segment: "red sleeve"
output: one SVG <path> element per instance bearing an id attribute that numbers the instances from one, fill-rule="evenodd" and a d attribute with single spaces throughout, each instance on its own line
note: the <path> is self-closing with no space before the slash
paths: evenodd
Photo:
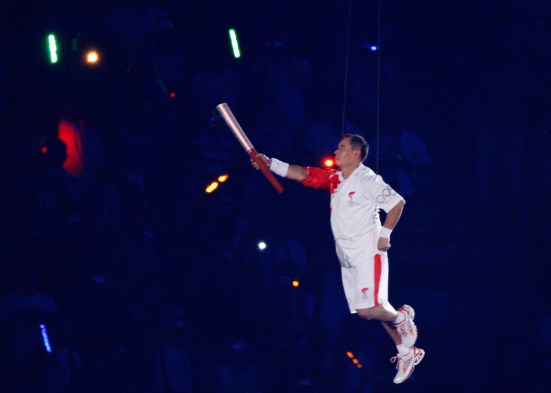
<path id="1" fill-rule="evenodd" d="M 320 168 L 312 167 L 307 167 L 308 171 L 308 176 L 303 180 L 299 182 L 306 186 L 318 189 L 330 189 L 330 176 L 335 172 L 331 170 L 325 170 Z"/>

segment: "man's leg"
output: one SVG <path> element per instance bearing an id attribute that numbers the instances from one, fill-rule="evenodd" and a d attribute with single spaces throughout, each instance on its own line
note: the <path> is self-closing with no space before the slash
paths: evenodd
<path id="1" fill-rule="evenodd" d="M 410 377 L 414 369 L 422 360 L 425 354 L 424 350 L 413 346 L 417 335 L 417 328 L 413 322 L 414 312 L 410 306 L 405 305 L 397 311 L 387 302 L 374 307 L 356 310 L 358 315 L 364 319 L 369 320 L 380 320 L 384 329 L 389 335 L 396 346 L 398 352 L 397 356 L 392 358 L 390 362 L 396 362 L 398 371 L 394 379 L 394 383 L 398 384 L 403 382 Z M 414 337 L 411 336 L 406 328 L 408 324 L 414 327 Z M 400 319 L 402 319 L 397 328 L 395 323 L 399 318 L 399 313 L 403 314 Z M 402 343 L 408 342 L 407 346 Z"/>
<path id="2" fill-rule="evenodd" d="M 381 321 L 382 325 L 386 331 L 389 335 L 396 346 L 402 344 L 402 340 L 393 323 L 397 319 L 398 315 L 397 311 L 387 302 L 384 303 L 371 308 L 363 309 L 358 309 L 357 314 L 362 318 L 368 320 L 376 320 Z"/>
<path id="3" fill-rule="evenodd" d="M 402 344 L 407 348 L 413 347 L 417 338 L 417 328 L 414 322 L 415 313 L 412 307 L 408 305 L 404 305 L 397 311 L 387 302 L 374 307 L 356 310 L 359 316 L 368 320 L 374 319 L 383 322 L 383 326 L 396 344 L 399 341 L 397 345 Z M 395 337 L 398 336 L 399 340 Z"/>
<path id="4" fill-rule="evenodd" d="M 382 321 L 381 323 L 383 327 L 388 334 L 391 338 L 393 342 L 397 347 L 402 344 L 402 340 L 398 332 L 394 326 L 392 322 L 388 322 Z"/>
<path id="5" fill-rule="evenodd" d="M 424 351 L 413 346 L 417 337 L 417 330 L 413 321 L 415 314 L 412 307 L 405 305 L 396 311 L 388 301 L 388 258 L 386 253 L 374 255 L 373 260 L 367 260 L 354 267 L 346 268 L 341 268 L 344 289 L 351 312 L 355 312 L 363 319 L 380 321 L 396 346 L 398 354 L 390 360 L 397 363 L 397 373 L 394 379 L 394 383 L 401 383 L 408 379 L 415 367 L 423 359 Z"/>

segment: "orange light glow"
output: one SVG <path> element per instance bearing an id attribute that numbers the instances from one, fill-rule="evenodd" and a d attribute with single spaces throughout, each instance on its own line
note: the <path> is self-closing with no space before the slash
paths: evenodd
<path id="1" fill-rule="evenodd" d="M 86 62 L 90 64 L 95 64 L 99 62 L 100 57 L 98 52 L 94 50 L 91 50 L 86 53 L 85 58 Z"/>
<path id="2" fill-rule="evenodd" d="M 323 163 L 324 167 L 329 168 L 333 168 L 335 166 L 335 162 L 333 158 L 325 158 L 323 161 Z"/>
<path id="3" fill-rule="evenodd" d="M 354 356 L 354 354 L 353 353 L 349 351 L 350 352 L 346 352 L 346 354 L 349 358 L 353 358 Z"/>
<path id="4" fill-rule="evenodd" d="M 292 286 L 294 287 L 298 287 L 300 286 L 300 282 L 297 280 L 293 280 L 292 282 Z"/>
<path id="5" fill-rule="evenodd" d="M 359 361 L 360 360 L 356 359 L 351 360 L 353 361 L 353 363 L 357 365 L 358 363 L 359 365 Z"/>
<path id="6" fill-rule="evenodd" d="M 213 192 L 218 188 L 219 184 L 219 183 L 215 181 L 216 182 L 212 182 L 209 186 L 206 187 L 205 192 L 210 194 L 211 193 Z"/>
<path id="7" fill-rule="evenodd" d="M 229 177 L 229 175 L 225 174 L 220 176 L 219 176 L 217 180 L 218 180 L 218 182 L 222 183 L 226 181 Z"/>

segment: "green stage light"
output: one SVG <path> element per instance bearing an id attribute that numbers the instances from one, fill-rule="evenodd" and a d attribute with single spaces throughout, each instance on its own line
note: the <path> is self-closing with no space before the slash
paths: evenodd
<path id="1" fill-rule="evenodd" d="M 240 58 L 241 56 L 237 34 L 235 29 L 229 29 L 229 35 L 231 43 L 234 58 Z"/>
<path id="2" fill-rule="evenodd" d="M 58 62 L 58 55 L 57 50 L 58 50 L 57 46 L 57 42 L 56 38 L 54 34 L 49 34 L 48 37 L 48 45 L 49 53 L 50 63 L 54 64 Z"/>

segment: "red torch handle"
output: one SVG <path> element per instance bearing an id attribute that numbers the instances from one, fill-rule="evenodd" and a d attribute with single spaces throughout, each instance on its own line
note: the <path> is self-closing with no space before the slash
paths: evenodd
<path id="1" fill-rule="evenodd" d="M 274 175 L 269 169 L 269 168 L 265 163 L 258 155 L 257 151 L 254 148 L 250 150 L 249 149 L 248 153 L 250 157 L 258 166 L 260 170 L 276 190 L 278 193 L 282 193 L 285 190 L 278 180 Z"/>

